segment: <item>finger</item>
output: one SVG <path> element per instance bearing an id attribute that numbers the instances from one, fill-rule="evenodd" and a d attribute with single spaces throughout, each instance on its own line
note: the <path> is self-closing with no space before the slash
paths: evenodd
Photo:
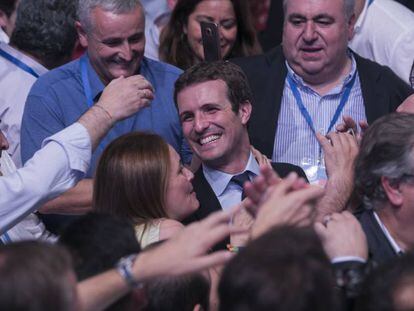
<path id="1" fill-rule="evenodd" d="M 368 129 L 369 125 L 367 121 L 368 120 L 363 120 L 359 121 L 359 124 L 361 128 L 362 132 L 363 132 Z"/>
<path id="2" fill-rule="evenodd" d="M 314 229 L 317 234 L 322 241 L 324 241 L 326 238 L 327 232 L 327 228 L 320 222 L 315 222 L 314 225 Z"/>
<path id="3" fill-rule="evenodd" d="M 331 151 L 332 146 L 330 141 L 323 135 L 319 133 L 316 133 L 316 137 L 324 152 L 327 153 L 330 149 Z"/>
<path id="4" fill-rule="evenodd" d="M 272 185 L 278 183 L 280 180 L 281 179 L 271 166 L 261 166 L 260 168 L 260 172 L 263 176 L 265 180 L 268 185 Z"/>
<path id="5" fill-rule="evenodd" d="M 235 256 L 235 253 L 230 252 L 226 250 L 221 250 L 207 255 L 192 259 L 184 266 L 182 270 L 172 271 L 171 272 L 176 275 L 184 274 L 201 271 L 206 269 L 227 263 L 229 260 Z"/>
<path id="6" fill-rule="evenodd" d="M 258 195 L 259 193 L 260 195 L 259 201 L 261 199 L 262 199 L 263 194 L 265 193 L 268 187 L 268 185 L 264 176 L 262 175 L 260 175 L 256 177 L 252 183 L 253 186 Z"/>
<path id="7" fill-rule="evenodd" d="M 249 198 L 251 203 L 253 204 L 257 204 L 259 203 L 262 196 L 262 192 L 257 191 L 255 186 L 250 182 L 249 181 L 244 184 L 244 191 L 247 197 L 248 198 Z"/>
<path id="8" fill-rule="evenodd" d="M 231 219 L 233 216 L 235 212 L 236 214 L 238 210 L 237 206 L 228 212 L 229 211 L 220 211 L 212 213 L 206 218 L 200 221 L 192 223 L 188 227 L 192 226 L 210 228 L 217 226 L 219 224 L 224 223 L 228 223 Z"/>
<path id="9" fill-rule="evenodd" d="M 344 117 L 343 115 L 343 120 L 347 128 L 347 129 L 352 128 L 356 133 L 357 129 L 357 125 L 353 118 L 350 116 L 345 115 Z"/>

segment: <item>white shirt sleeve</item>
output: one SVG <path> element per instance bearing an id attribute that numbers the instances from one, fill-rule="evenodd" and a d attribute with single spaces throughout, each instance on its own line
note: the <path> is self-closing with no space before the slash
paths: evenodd
<path id="1" fill-rule="evenodd" d="M 27 162 L 23 168 L 17 170 L 14 174 L 0 177 L 0 234 L 2 234 L 30 213 L 34 211 L 45 202 L 53 198 L 66 191 L 75 185 L 77 181 L 83 177 L 89 167 L 91 156 L 91 144 L 89 135 L 85 127 L 78 123 L 74 124 L 52 136 L 48 138 L 43 142 L 42 149 L 36 152 L 32 158 Z"/>

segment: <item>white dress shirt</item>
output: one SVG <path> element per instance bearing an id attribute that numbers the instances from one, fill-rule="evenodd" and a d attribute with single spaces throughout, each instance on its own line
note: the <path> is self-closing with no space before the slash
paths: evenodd
<path id="1" fill-rule="evenodd" d="M 244 170 L 234 175 L 225 173 L 221 171 L 215 170 L 204 165 L 202 166 L 204 175 L 207 181 L 210 185 L 217 198 L 218 199 L 223 210 L 229 210 L 233 207 L 241 202 L 242 190 L 236 183 L 230 182 L 233 176 L 240 174 L 248 170 L 249 178 L 251 180 L 260 173 L 260 169 L 259 165 L 254 157 L 252 153 L 250 153 L 249 159 L 247 164 Z"/>
<path id="2" fill-rule="evenodd" d="M 22 166 L 20 151 L 20 132 L 22 117 L 28 93 L 37 78 L 23 70 L 8 60 L 0 56 L 0 117 L 1 121 L 0 125 L 0 129 L 6 137 L 10 145 L 7 151 L 12 158 L 14 163 L 18 168 Z M 1 49 L 21 61 L 32 69 L 39 75 L 45 74 L 48 70 L 31 58 L 4 43 L 0 43 L 0 49 Z"/>
<path id="3" fill-rule="evenodd" d="M 360 55 L 386 66 L 390 67 L 400 78 L 409 83 L 410 72 L 413 65 L 414 57 L 414 12 L 395 1 L 389 0 L 375 0 L 368 7 L 368 0 L 366 0 L 364 8 L 357 21 L 355 27 L 354 37 L 349 44 L 350 48 Z"/>
<path id="4" fill-rule="evenodd" d="M 19 169 L 12 175 L 0 177 L 0 234 L 4 233 L 44 203 L 73 187 L 79 179 L 83 177 L 89 166 L 91 155 L 91 144 L 89 135 L 85 127 L 78 123 L 77 122 L 47 139 L 43 143 L 43 147 L 27 162 L 23 168 Z"/>

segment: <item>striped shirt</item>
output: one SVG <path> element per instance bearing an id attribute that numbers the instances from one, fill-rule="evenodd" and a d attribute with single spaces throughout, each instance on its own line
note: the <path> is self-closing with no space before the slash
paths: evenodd
<path id="1" fill-rule="evenodd" d="M 323 161 L 323 153 L 314 133 L 311 129 L 300 111 L 287 79 L 289 75 L 297 87 L 302 99 L 304 105 L 312 119 L 315 130 L 326 136 L 329 126 L 343 95 L 347 85 L 351 82 L 354 75 L 356 75 L 354 84 L 351 90 L 349 97 L 332 130 L 334 130 L 336 125 L 340 124 L 344 115 L 350 116 L 357 122 L 366 118 L 359 78 L 354 57 L 351 55 L 352 62 L 351 71 L 344 79 L 342 83 L 335 87 L 326 94 L 321 96 L 313 90 L 297 75 L 294 72 L 286 62 L 288 70 L 288 76 L 286 77 L 280 113 L 277 122 L 277 128 L 272 159 L 275 162 L 288 162 L 302 167 L 311 183 L 322 179 L 326 179 L 325 168 Z"/>

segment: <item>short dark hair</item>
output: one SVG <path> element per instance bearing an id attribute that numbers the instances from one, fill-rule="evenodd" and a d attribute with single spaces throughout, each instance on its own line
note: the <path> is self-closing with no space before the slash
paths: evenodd
<path id="1" fill-rule="evenodd" d="M 74 269 L 80 281 L 112 268 L 120 258 L 135 253 L 139 253 L 141 249 L 135 234 L 133 226 L 128 219 L 106 214 L 90 213 L 71 222 L 63 231 L 60 237 L 59 242 L 69 250 L 72 256 L 74 263 Z"/>
<path id="2" fill-rule="evenodd" d="M 361 294 L 358 299 L 356 305 L 356 311 L 369 311 L 408 310 L 412 310 L 414 305 L 408 306 L 402 306 L 398 296 L 401 291 L 408 288 L 411 292 L 414 287 L 414 253 L 407 253 L 402 256 L 393 258 L 393 259 L 375 269 L 364 281 Z"/>
<path id="3" fill-rule="evenodd" d="M 10 17 L 14 11 L 16 7 L 16 4 L 17 0 L 3 0 L 1 1 L 0 2 L 0 10 L 4 12 L 8 18 L 9 17 Z"/>
<path id="4" fill-rule="evenodd" d="M 19 49 L 32 55 L 39 59 L 45 67 L 51 69 L 61 65 L 70 60 L 77 38 L 75 26 L 76 10 L 76 4 L 74 0 L 23 0 L 18 4 L 15 28 L 10 39 L 10 43 Z"/>
<path id="5" fill-rule="evenodd" d="M 309 228 L 298 228 L 285 226 L 273 229 L 273 230 L 253 241 L 233 259 L 228 263 L 223 272 L 219 287 L 220 310 L 225 311 L 241 310 L 246 311 L 276 310 L 280 311 L 325 310 L 335 310 L 337 305 L 337 298 L 334 292 L 334 282 L 330 263 L 315 232 Z"/>
<path id="6" fill-rule="evenodd" d="M 355 191 L 362 199 L 366 208 L 380 208 L 384 202 L 388 201 L 386 194 L 381 183 L 381 177 L 385 176 L 395 181 L 399 181 L 406 176 L 414 173 L 413 149 L 414 145 L 414 115 L 405 113 L 392 113 L 377 120 L 369 127 L 362 140 L 359 153 L 356 159 L 355 166 Z"/>
<path id="7" fill-rule="evenodd" d="M 0 305 L 3 310 L 26 310 L 30 311 L 53 310 L 69 311 L 74 309 L 74 303 L 76 300 L 74 286 L 69 280 L 70 274 L 73 273 L 70 257 L 66 250 L 56 245 L 34 241 L 26 241 L 9 244 L 0 247 Z"/>
<path id="8" fill-rule="evenodd" d="M 248 101 L 252 103 L 253 98 L 251 90 L 246 76 L 240 67 L 237 65 L 228 61 L 219 61 L 215 62 L 202 62 L 193 66 L 182 73 L 175 83 L 174 99 L 177 105 L 177 95 L 184 89 L 192 85 L 204 82 L 216 80 L 221 80 L 226 83 L 228 91 L 227 94 L 228 98 L 232 105 L 232 110 L 237 113 L 238 112 L 240 103 Z"/>
<path id="9" fill-rule="evenodd" d="M 185 311 L 193 311 L 195 306 L 198 304 L 202 307 L 202 310 L 209 310 L 209 304 L 210 282 L 200 273 L 190 275 L 169 277 L 162 277 L 149 281 L 146 286 L 147 294 L 147 305 L 144 309 L 144 311 L 172 311 L 176 310 Z"/>
<path id="10" fill-rule="evenodd" d="M 80 281 L 106 271 L 114 267 L 119 259 L 130 254 L 139 253 L 141 249 L 137 239 L 135 235 L 135 231 L 131 223 L 127 219 L 106 214 L 90 213 L 73 221 L 66 227 L 61 236 L 59 242 L 68 248 L 72 256 L 74 264 L 74 269 Z M 112 304 L 107 310 L 129 310 L 133 303 L 132 293 L 129 293 Z"/>

